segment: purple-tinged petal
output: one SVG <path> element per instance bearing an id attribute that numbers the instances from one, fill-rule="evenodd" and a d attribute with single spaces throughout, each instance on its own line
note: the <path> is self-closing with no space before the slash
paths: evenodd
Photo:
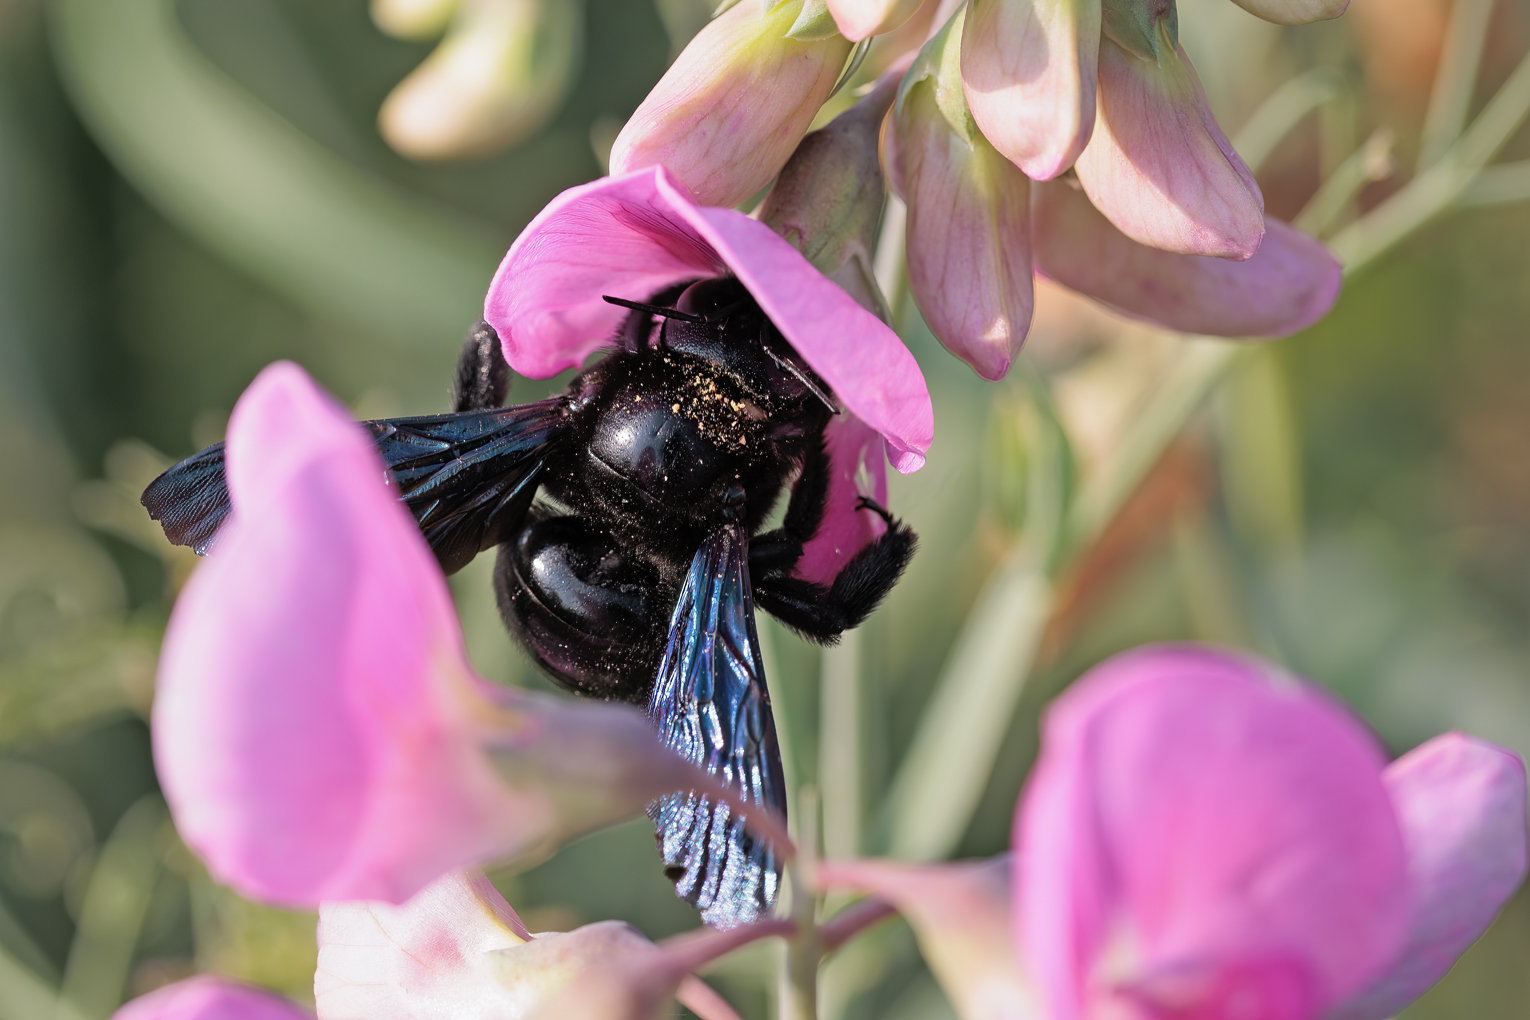
<path id="1" fill-rule="evenodd" d="M 1074 164 L 1089 142 L 1096 118 L 1096 82 L 1101 22 L 1101 0 L 971 0 L 968 6 L 968 28 L 963 42 L 961 66 L 966 95 L 975 121 L 994 148 L 1036 180 L 1050 180 Z"/>
<path id="2" fill-rule="evenodd" d="M 1320 20 L 1337 18 L 1344 13 L 1349 5 L 1349 0 L 1233 0 L 1241 7 L 1264 20 L 1283 25 L 1298 25 Z"/>
<path id="3" fill-rule="evenodd" d="M 843 414 L 831 420 L 825 431 L 825 449 L 829 459 L 830 479 L 823 520 L 812 540 L 806 543 L 794 573 L 821 584 L 830 584 L 853 556 L 884 533 L 887 526 L 876 512 L 861 505 L 862 498 L 870 498 L 885 508 L 887 501 L 885 442 L 877 432 L 852 415 Z"/>
<path id="4" fill-rule="evenodd" d="M 569 996 L 571 988 L 616 972 L 625 976 L 616 992 L 619 1003 L 609 1016 L 627 1015 L 620 1010 L 669 1000 L 686 974 L 712 957 L 655 945 L 629 925 L 613 921 L 598 922 L 567 932 L 532 934 L 481 871 L 472 870 L 445 876 L 400 907 L 378 902 L 332 902 L 321 905 L 315 996 L 320 1020 L 523 1020 L 541 1014 Z M 750 939 L 783 932 L 783 925 L 744 929 L 742 935 L 716 940 L 701 936 L 708 952 L 717 954 Z M 713 1001 L 712 1017 L 725 1016 L 702 985 L 687 988 L 685 997 L 703 1006 Z M 573 1010 L 555 1015 L 578 1016 Z"/>
<path id="5" fill-rule="evenodd" d="M 312 1020 L 312 1016 L 285 998 L 220 977 L 201 975 L 168 985 L 132 1000 L 113 1014 L 112 1020 Z"/>
<path id="6" fill-rule="evenodd" d="M 321 903 L 318 931 L 319 954 L 314 986 L 317 1009 L 322 1020 L 427 1020 L 434 1018 L 494 1017 L 546 988 L 508 989 L 496 975 L 497 951 L 513 949 L 532 940 L 523 923 L 481 871 L 453 872 L 422 890 L 401 906 L 367 900 Z"/>
<path id="7" fill-rule="evenodd" d="M 1252 258 L 1239 262 L 1213 257 L 1171 253 L 1135 242 L 1116 229 L 1081 192 L 1064 181 L 1033 185 L 1032 226 L 1037 270 L 1043 275 L 1128 316 L 1185 332 L 1226 337 L 1281 337 L 1304 329 L 1323 317 L 1336 301 L 1342 280 L 1342 266 L 1321 242 L 1277 220 L 1267 220 L 1264 241 Z"/>
<path id="8" fill-rule="evenodd" d="M 1527 866 L 1527 789 L 1524 763 L 1510 751 L 1458 734 L 1447 734 L 1425 743 L 1389 766 L 1383 776 L 1403 827 L 1413 891 L 1412 923 L 1407 946 L 1385 975 L 1362 993 L 1329 1014 L 1331 1020 L 1382 1020 L 1395 1015 L 1444 976 L 1458 957 L 1484 932 L 1525 877 Z"/>
<path id="9" fill-rule="evenodd" d="M 846 408 L 887 437 L 891 463 L 905 474 L 921 466 L 933 435 L 933 410 L 919 365 L 894 332 L 808 263 L 801 253 L 763 224 L 731 209 L 700 207 L 663 167 L 656 167 L 574 188 L 557 197 L 522 233 L 499 266 L 486 299 L 485 316 L 500 334 L 509 364 L 524 375 L 541 378 L 575 366 L 610 339 L 625 312 L 601 300 L 604 294 L 642 300 L 677 282 L 733 272 L 813 370 L 833 389 Z"/>
<path id="10" fill-rule="evenodd" d="M 233 514 L 213 552 L 187 583 L 170 619 L 160 663 L 153 727 L 157 769 L 180 832 L 219 879 L 256 898 L 305 905 L 328 899 L 405 900 L 440 875 L 478 860 L 544 853 L 561 840 L 636 813 L 649 799 L 670 790 L 722 788 L 660 744 L 639 712 L 492 688 L 470 672 L 446 583 L 412 519 L 387 486 L 385 469 L 367 433 L 292 363 L 280 363 L 265 370 L 240 400 L 231 419 L 226 454 Z M 777 824 L 762 816 L 756 829 L 786 847 Z"/>
<path id="11" fill-rule="evenodd" d="M 905 78 L 895 110 L 889 155 L 896 163 L 900 189 L 908 205 L 906 252 L 910 291 L 936 338 L 987 380 L 1003 378 L 1029 331 L 1034 302 L 1031 255 L 1029 179 L 993 148 L 971 122 L 960 87 L 960 45 L 966 33 L 960 13 L 929 42 Z"/>
<path id="12" fill-rule="evenodd" d="M 645 947 L 647 951 L 634 951 L 584 970 L 532 1015 L 538 1020 L 654 1020 L 673 1015 L 672 1001 L 686 976 L 742 946 L 762 938 L 791 935 L 795 929 L 789 921 L 773 920 L 742 926 L 723 931 L 699 929 Z M 695 995 L 687 995 L 688 1002 L 704 1005 Z"/>
<path id="13" fill-rule="evenodd" d="M 881 860 L 826 861 L 820 864 L 816 876 L 821 887 L 859 890 L 888 901 L 903 914 L 915 931 L 923 955 L 962 1020 L 1035 1020 L 1040 1016 L 1034 990 L 1024 976 L 1012 937 L 1010 865 L 1007 856 L 985 861 L 924 865 L 913 865 Z"/>
<path id="14" fill-rule="evenodd" d="M 1017 915 L 1032 972 L 1052 1018 L 1074 1020 L 1119 1008 L 1122 1016 L 1208 1018 L 1236 1015 L 1265 1020 L 1309 1020 L 1364 987 L 1392 961 L 1406 934 L 1409 898 L 1402 836 L 1381 776 L 1384 761 L 1370 736 L 1346 711 L 1312 688 L 1253 660 L 1210 649 L 1164 646 L 1125 653 L 1096 668 L 1054 704 L 1044 722 L 1042 750 L 1017 817 Z"/>
<path id="15" fill-rule="evenodd" d="M 827 6 L 841 34 L 847 39 L 854 42 L 892 31 L 905 23 L 919 7 L 923 0 L 827 0 Z"/>
<path id="16" fill-rule="evenodd" d="M 1183 49 L 1164 38 L 1157 64 L 1129 53 L 1106 37 L 1100 45 L 1098 111 L 1094 133 L 1076 164 L 1078 177 L 1090 199 L 1129 238 L 1170 252 L 1247 259 L 1257 250 L 1264 233 L 1263 198 L 1257 183 L 1212 116 L 1199 81 Z"/>
<path id="17" fill-rule="evenodd" d="M 613 176 L 658 165 L 666 166 L 706 205 L 735 206 L 759 192 L 785 164 L 838 79 L 851 44 L 838 34 L 807 41 L 787 37 L 803 5 L 785 1 L 762 15 L 758 3 L 740 3 L 713 20 L 694 37 L 620 131 L 609 156 Z"/>

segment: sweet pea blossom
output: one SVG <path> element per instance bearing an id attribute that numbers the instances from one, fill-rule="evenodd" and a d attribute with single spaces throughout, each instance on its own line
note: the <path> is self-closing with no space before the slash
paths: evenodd
<path id="1" fill-rule="evenodd" d="M 1523 762 L 1506 750 L 1455 733 L 1433 739 L 1389 765 L 1364 727 L 1325 694 L 1256 660 L 1208 648 L 1165 646 L 1137 650 L 1103 663 L 1061 697 L 1045 717 L 1041 753 L 1018 808 L 1008 890 L 997 864 L 895 865 L 871 860 L 821 864 L 820 884 L 869 891 L 904 911 L 964 1020 L 1193 1017 L 1199 1020 L 1385 1020 L 1434 984 L 1492 921 L 1527 872 L 1526 780 Z M 994 952 L 998 934 L 969 952 L 974 933 L 1009 931 L 1014 954 Z"/>
<path id="2" fill-rule="evenodd" d="M 801 252 L 767 225 L 730 209 L 703 207 L 665 167 L 653 167 L 571 188 L 554 199 L 514 242 L 491 282 L 483 314 L 500 336 L 508 363 L 520 373 L 539 379 L 576 366 L 610 339 L 625 312 L 601 299 L 604 294 L 643 300 L 679 282 L 731 274 L 738 278 L 813 371 L 829 385 L 844 411 L 827 428 L 834 483 L 822 531 L 796 570 L 811 581 L 828 579 L 883 528 L 879 517 L 858 505 L 861 494 L 885 501 L 885 460 L 904 473 L 919 469 L 933 437 L 933 409 L 919 365 L 893 330 L 812 265 Z"/>
<path id="3" fill-rule="evenodd" d="M 201 975 L 173 983 L 130 1001 L 113 1015 L 113 1020 L 313 1020 L 312 1016 L 285 998 L 223 978 L 209 975 Z"/>
<path id="4" fill-rule="evenodd" d="M 152 721 L 156 768 L 180 833 L 216 877 L 251 897 L 306 906 L 327 899 L 405 900 L 440 875 L 479 860 L 543 855 L 564 840 L 634 814 L 653 797 L 682 788 L 704 791 L 742 810 L 766 837 L 789 846 L 778 824 L 660 744 L 639 711 L 621 706 L 572 702 L 489 685 L 472 672 L 443 576 L 414 522 L 385 481 L 387 472 L 368 435 L 296 366 L 281 362 L 264 370 L 234 408 L 225 452 L 232 518 L 181 594 L 166 631 Z"/>
<path id="5" fill-rule="evenodd" d="M 701 1016 L 722 1020 L 715 993 L 689 975 L 705 964 L 757 938 L 791 933 L 790 922 L 771 921 L 724 931 L 703 930 L 655 944 L 625 923 L 605 920 L 565 933 L 532 934 L 483 873 L 473 870 L 446 875 L 402 905 L 372 902 L 327 902 L 320 907 L 315 997 L 319 1020 L 519 1020 L 542 1017 L 564 1020 L 614 1020 L 665 1015 L 676 996 Z"/>
<path id="6" fill-rule="evenodd" d="M 665 166 L 706 206 L 735 206 L 768 184 L 786 162 L 838 80 L 851 48 L 816 0 L 781 0 L 762 11 L 759 3 L 749 0 L 736 4 L 709 23 L 689 43 L 618 134 L 610 154 L 610 173 L 618 175 L 657 165 Z"/>
<path id="7" fill-rule="evenodd" d="M 1256 181 L 1214 120 L 1189 57 L 1178 43 L 1178 16 L 1173 0 L 970 0 L 961 58 L 963 84 L 974 122 L 994 147 L 1035 180 L 1051 180 L 1072 166 L 1091 201 L 1129 238 L 1166 251 L 1244 259 L 1257 251 L 1264 233 L 1263 198 Z M 1348 0 L 1239 0 L 1243 7 L 1262 17 L 1285 24 L 1338 16 Z"/>
<path id="8" fill-rule="evenodd" d="M 893 187 L 909 205 L 906 247 L 910 291 L 936 338 L 985 378 L 1002 378 L 1026 338 L 1033 308 L 1032 272 L 1038 272 L 1121 313 L 1172 329 L 1228 337 L 1276 337 L 1302 330 L 1323 316 L 1338 297 L 1342 266 L 1320 242 L 1274 220 L 1268 221 L 1263 244 L 1245 261 L 1175 253 L 1148 246 L 1123 234 L 1072 181 L 1035 182 L 996 150 L 975 120 L 962 82 L 962 54 L 971 28 L 960 10 L 927 44 L 903 78 L 883 153 Z"/>

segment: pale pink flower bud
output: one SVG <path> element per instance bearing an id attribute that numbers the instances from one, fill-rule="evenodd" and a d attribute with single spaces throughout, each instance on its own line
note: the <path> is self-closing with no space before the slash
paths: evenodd
<path id="1" fill-rule="evenodd" d="M 1282 25 L 1297 25 L 1319 20 L 1337 18 L 1345 12 L 1350 0 L 1234 0 L 1239 6 L 1265 20 Z"/>
<path id="2" fill-rule="evenodd" d="M 682 181 L 703 206 L 735 206 L 758 192 L 781 170 L 837 81 L 850 51 L 850 43 L 831 28 L 827 37 L 806 39 L 790 37 L 804 6 L 803 0 L 789 0 L 762 14 L 756 2 L 740 2 L 707 25 L 687 46 L 619 133 L 610 155 L 610 171 L 614 176 L 661 164 Z"/>
<path id="3" fill-rule="evenodd" d="M 886 195 L 879 150 L 882 124 L 898 90 L 900 71 L 886 73 L 877 88 L 823 128 L 806 136 L 784 167 L 757 215 L 760 220 L 794 245 L 814 267 L 841 286 L 865 308 L 887 321 L 886 303 L 875 280 L 872 263 Z"/>
<path id="4" fill-rule="evenodd" d="M 564 0 L 463 0 L 463 7 L 437 49 L 390 93 L 379 112 L 379 129 L 390 145 L 402 154 L 417 159 L 443 159 L 485 153 L 514 144 L 540 128 L 560 105 L 573 78 L 582 41 L 582 5 Z"/>
<path id="5" fill-rule="evenodd" d="M 907 256 L 910 290 L 932 331 L 944 346 L 988 380 L 1002 378 L 1027 336 L 1034 303 L 1029 222 L 1029 179 L 987 141 L 968 111 L 960 76 L 960 53 L 964 16 L 959 12 L 924 48 L 903 80 L 895 110 L 888 157 L 895 181 L 908 205 Z"/>
<path id="6" fill-rule="evenodd" d="M 1078 177 L 1090 199 L 1127 237 L 1167 251 L 1245 260 L 1257 250 L 1264 233 L 1264 202 L 1257 183 L 1214 119 L 1187 54 L 1169 38 L 1167 25 L 1158 23 L 1157 61 L 1127 51 L 1108 37 L 1100 39 L 1098 113 L 1092 137 L 1076 163 Z"/>
<path id="7" fill-rule="evenodd" d="M 1049 180 L 1073 165 L 1089 140 L 1096 116 L 1096 66 L 1099 49 L 1101 14 L 1100 0 L 971 0 L 961 59 L 964 85 L 974 120 L 992 145 L 1034 179 Z"/>
<path id="8" fill-rule="evenodd" d="M 827 5 L 841 34 L 852 42 L 889 32 L 903 25 L 919 7 L 922 0 L 827 0 Z"/>

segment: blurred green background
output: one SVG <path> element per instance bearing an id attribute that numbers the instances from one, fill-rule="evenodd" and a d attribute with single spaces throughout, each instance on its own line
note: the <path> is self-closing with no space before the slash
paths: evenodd
<path id="1" fill-rule="evenodd" d="M 44 1017 L 61 988 L 76 1017 L 105 1018 L 122 999 L 198 970 L 217 970 L 311 998 L 313 917 L 257 907 L 212 884 L 176 839 L 157 794 L 145 721 L 159 636 L 190 554 L 168 547 L 137 504 L 137 492 L 164 465 L 218 439 L 235 398 L 261 365 L 292 357 L 366 418 L 442 410 L 457 349 L 497 260 L 522 225 L 557 191 L 600 174 L 602 150 L 707 11 L 688 0 L 589 0 L 568 91 L 543 127 L 510 149 L 452 162 L 413 162 L 393 152 L 375 128 L 380 103 L 434 46 L 383 35 L 359 0 L 0 0 L 0 1020 Z M 1147 640 L 1203 639 L 1251 647 L 1338 691 L 1396 753 L 1453 726 L 1530 752 L 1530 209 L 1510 203 L 1452 213 L 1353 279 L 1329 320 L 1244 362 L 1193 421 L 1067 584 L 957 854 L 992 854 L 1005 848 L 1014 801 L 1035 748 L 1037 711 L 1062 686 L 1104 655 Z M 921 553 L 886 607 L 844 648 L 826 656 L 766 623 L 771 676 L 797 782 L 829 782 L 827 770 L 851 768 L 851 806 L 825 821 L 831 851 L 883 852 L 891 838 L 885 796 L 968 609 L 1014 539 L 1031 416 L 1021 383 L 985 384 L 939 348 L 912 309 L 899 322 L 935 394 L 938 438 L 925 471 L 894 480 L 893 505 L 921 534 Z M 1328 99 L 1279 143 L 1260 173 L 1272 215 L 1294 216 L 1326 174 L 1367 139 L 1380 146 L 1375 178 L 1336 223 L 1382 200 L 1408 178 L 1450 8 L 1449 0 L 1358 0 L 1339 22 L 1279 30 L 1220 0 L 1180 0 L 1183 39 L 1230 134 L 1284 80 L 1319 67 Z M 645 822 L 584 839 L 532 871 L 496 877 L 534 931 L 617 916 L 658 938 L 696 923 L 661 877 Z M 1066 422 L 1107 415 L 1121 386 L 1151 378 L 1166 341 L 1045 289 L 1026 368 L 1051 381 Z M 1522 892 L 1491 932 L 1407 1017 L 1530 1018 L 1530 901 Z M 843 953 L 824 980 L 830 1016 L 917 1018 L 950 1015 L 897 921 Z M 483 558 L 454 579 L 474 662 L 497 681 L 542 685 L 500 629 Z M 1524 53 L 1530 4 L 1502 0 L 1494 7 L 1477 105 Z M 750 1017 L 767 1010 L 770 950 L 728 961 L 715 978 Z M 820 676 L 853 672 L 851 705 L 820 699 Z M 826 717 L 854 728 L 860 746 L 847 767 Z M 559 382 L 516 380 L 512 400 L 540 397 Z"/>

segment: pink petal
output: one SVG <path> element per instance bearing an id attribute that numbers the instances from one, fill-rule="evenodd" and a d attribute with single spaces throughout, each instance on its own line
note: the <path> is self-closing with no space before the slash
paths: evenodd
<path id="1" fill-rule="evenodd" d="M 1053 1018 L 1072 1020 L 1114 1008 L 1129 1016 L 1223 1017 L 1237 1004 L 1238 1015 L 1269 1020 L 1306 1020 L 1363 987 L 1392 960 L 1406 932 L 1408 897 L 1402 835 L 1380 775 L 1384 761 L 1368 733 L 1341 708 L 1309 687 L 1251 660 L 1205 648 L 1161 646 L 1125 653 L 1098 667 L 1058 700 L 1045 719 L 1042 752 L 1017 817 L 1018 916 L 1029 960 Z"/>
<path id="2" fill-rule="evenodd" d="M 634 952 L 582 970 L 577 978 L 533 1014 L 536 1020 L 660 1020 L 674 1015 L 672 1003 L 678 986 L 687 975 L 741 947 L 759 939 L 793 934 L 794 926 L 786 920 L 759 922 L 723 931 L 700 929 L 674 937 L 645 952 Z"/>
<path id="3" fill-rule="evenodd" d="M 1003 378 L 1029 331 L 1034 302 L 1031 255 L 1029 179 L 975 132 L 965 137 L 942 110 L 936 77 L 907 83 L 895 111 L 893 155 L 901 189 L 908 206 L 906 253 L 910 291 L 936 338 L 987 380 Z M 956 38 L 947 34 L 929 46 L 957 45 Z"/>
<path id="4" fill-rule="evenodd" d="M 1527 792 L 1524 762 L 1507 750 L 1458 734 L 1448 734 L 1429 741 L 1392 764 L 1384 776 L 1403 827 L 1414 894 L 1412 929 L 1401 956 L 1379 981 L 1329 1015 L 1334 1020 L 1382 1020 L 1395 1015 L 1444 976 L 1458 957 L 1484 932 L 1525 877 L 1527 866 Z"/>
<path id="5" fill-rule="evenodd" d="M 885 507 L 887 500 L 884 441 L 878 433 L 852 415 L 844 414 L 833 419 L 825 430 L 825 444 L 830 463 L 830 481 L 826 506 L 822 524 L 812 540 L 806 544 L 794 572 L 801 577 L 822 584 L 830 584 L 853 556 L 884 533 L 886 526 L 879 514 L 858 504 L 864 496 Z"/>
<path id="6" fill-rule="evenodd" d="M 1350 0 L 1234 0 L 1239 6 L 1265 20 L 1284 25 L 1306 24 L 1318 20 L 1337 18 L 1345 12 Z"/>
<path id="7" fill-rule="evenodd" d="M 618 134 L 610 155 L 610 173 L 620 175 L 655 166 L 667 166 L 705 205 L 736 206 L 759 192 L 783 167 L 838 79 L 849 52 L 849 41 L 836 34 L 812 42 L 787 38 L 801 4 L 779 4 L 763 15 L 759 3 L 740 3 L 713 20 L 694 37 Z"/>
<path id="8" fill-rule="evenodd" d="M 847 39 L 853 42 L 889 32 L 903 25 L 919 7 L 923 0 L 828 0 L 828 8 L 841 34 Z"/>
<path id="9" fill-rule="evenodd" d="M 1012 938 L 1010 864 L 1006 857 L 985 861 L 927 865 L 910 865 L 881 860 L 827 861 L 818 866 L 818 883 L 823 887 L 864 891 L 891 903 L 906 917 L 916 934 L 924 957 L 963 1020 L 1031 1020 L 1038 1016 L 1034 991 L 1023 974 Z"/>
<path id="10" fill-rule="evenodd" d="M 157 769 L 181 834 L 218 878 L 251 897 L 304 905 L 327 899 L 404 900 L 441 874 L 481 859 L 544 852 L 560 840 L 630 815 L 654 796 L 674 789 L 718 787 L 659 743 L 639 712 L 610 705 L 578 705 L 487 685 L 471 673 L 443 576 L 406 510 L 395 500 L 370 437 L 296 366 L 280 362 L 264 371 L 241 399 L 230 422 L 226 464 L 234 512 L 213 554 L 192 575 L 171 616 L 161 657 L 153 725 Z"/>
<path id="11" fill-rule="evenodd" d="M 1089 142 L 1096 118 L 1096 80 L 1101 20 L 1100 0 L 980 0 L 970 5 L 961 62 L 965 92 L 975 122 L 996 149 L 1035 180 L 1050 180 L 1074 164 Z"/>
<path id="12" fill-rule="evenodd" d="M 1171 252 L 1246 259 L 1258 249 L 1264 231 L 1263 198 L 1256 181 L 1212 117 L 1199 81 L 1183 49 L 1163 41 L 1160 65 L 1135 56 L 1103 37 L 1100 48 L 1098 115 L 1093 135 L 1076 164 L 1079 179 L 1093 203 L 1129 238 Z"/>
<path id="13" fill-rule="evenodd" d="M 933 435 L 933 411 L 919 365 L 894 332 L 811 266 L 795 248 L 759 222 L 730 209 L 699 207 L 665 169 L 656 167 L 570 189 L 558 197 L 523 231 L 499 267 L 486 298 L 485 316 L 500 334 L 512 368 L 538 379 L 578 365 L 598 348 L 608 345 L 624 311 L 601 300 L 605 294 L 641 300 L 676 282 L 733 272 L 811 367 L 832 387 L 846 408 L 887 437 L 891 463 L 905 474 L 921 466 Z"/>
<path id="14" fill-rule="evenodd" d="M 1304 329 L 1323 317 L 1336 301 L 1342 280 L 1342 266 L 1321 242 L 1277 220 L 1268 220 L 1264 241 L 1255 255 L 1244 261 L 1172 253 L 1140 244 L 1121 233 L 1075 188 L 1062 181 L 1033 186 L 1032 226 L 1038 272 L 1123 314 L 1185 332 L 1226 337 L 1280 337 Z"/>
<path id="15" fill-rule="evenodd" d="M 130 1001 L 113 1015 L 113 1020 L 312 1020 L 311 1015 L 286 999 L 221 977 L 200 975 L 161 988 Z"/>
<path id="16" fill-rule="evenodd" d="M 401 906 L 365 901 L 327 902 L 321 905 L 318 932 L 319 955 L 314 985 L 317 1009 L 325 1020 L 415 1020 L 498 1015 L 512 1002 L 513 993 L 498 979 L 496 952 L 515 948 L 532 940 L 524 925 L 482 871 L 453 872 L 431 884 Z"/>

